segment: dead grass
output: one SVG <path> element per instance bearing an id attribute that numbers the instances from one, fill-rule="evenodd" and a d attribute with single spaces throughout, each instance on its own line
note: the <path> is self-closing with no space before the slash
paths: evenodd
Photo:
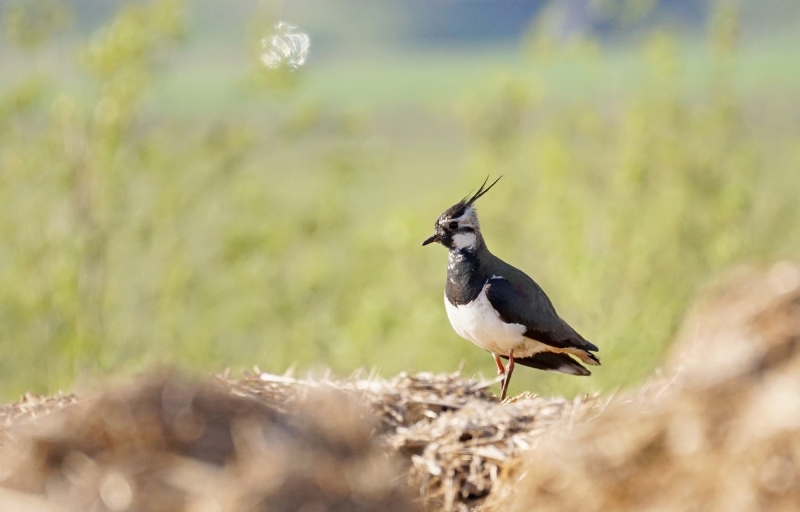
<path id="1" fill-rule="evenodd" d="M 495 381 L 475 381 L 464 379 L 458 374 L 419 374 L 402 374 L 391 380 L 353 380 L 349 381 L 301 380 L 264 374 L 256 374 L 237 381 L 220 378 L 221 382 L 236 395 L 252 397 L 288 411 L 311 391 L 322 389 L 344 391 L 357 395 L 379 420 L 377 432 L 383 445 L 391 448 L 410 462 L 404 476 L 405 481 L 418 491 L 421 502 L 429 509 L 466 510 L 480 505 L 520 454 L 534 446 L 543 435 L 558 427 L 569 428 L 579 420 L 601 409 L 601 401 L 596 397 L 580 397 L 573 400 L 540 397 L 524 394 L 502 403 L 486 389 Z"/>
<path id="2" fill-rule="evenodd" d="M 236 380 L 220 374 L 211 382 L 194 382 L 174 373 L 149 375 L 130 385 L 84 401 L 71 395 L 49 398 L 29 396 L 0 410 L 5 420 L 3 448 L 0 452 L 2 487 L 15 493 L 14 500 L 38 499 L 42 507 L 54 505 L 66 510 L 113 510 L 116 505 L 138 510 L 181 510 L 204 503 L 220 504 L 223 510 L 251 509 L 298 510 L 276 505 L 277 496 L 291 495 L 326 504 L 326 510 L 338 509 L 329 488 L 363 503 L 362 487 L 379 491 L 377 499 L 368 498 L 366 510 L 405 510 L 418 505 L 426 509 L 465 510 L 478 508 L 521 454 L 532 448 L 550 430 L 569 427 L 602 408 L 598 397 L 582 397 L 571 400 L 522 395 L 502 403 L 487 389 L 495 381 L 472 381 L 455 374 L 402 374 L 392 379 L 301 379 L 256 372 Z M 345 442 L 347 453 L 359 452 L 355 465 L 364 471 L 354 482 L 348 471 L 348 458 L 337 449 L 319 449 L 320 439 L 327 445 Z M 410 489 L 419 494 L 415 504 L 400 498 Z M 302 479 L 305 483 L 302 491 L 286 483 Z M 315 497 L 314 486 L 328 490 Z"/>

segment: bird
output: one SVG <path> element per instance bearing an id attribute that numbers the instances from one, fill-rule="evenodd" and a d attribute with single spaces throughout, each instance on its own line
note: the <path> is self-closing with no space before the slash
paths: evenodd
<path id="1" fill-rule="evenodd" d="M 600 361 L 594 353 L 599 351 L 597 346 L 588 341 L 559 316 L 545 292 L 530 276 L 491 253 L 484 239 L 474 203 L 485 194 L 500 180 L 502 176 L 487 187 L 488 177 L 474 194 L 467 196 L 443 212 L 435 222 L 433 235 L 423 241 L 422 246 L 437 242 L 449 250 L 449 259 L 444 296 L 445 307 L 449 321 L 458 335 L 490 353 L 493 357 L 501 380 L 501 401 L 505 400 L 510 380 L 516 364 L 538 369 L 585 377 L 592 373 L 581 364 L 600 365 Z M 509 361 L 504 368 L 501 358 Z"/>

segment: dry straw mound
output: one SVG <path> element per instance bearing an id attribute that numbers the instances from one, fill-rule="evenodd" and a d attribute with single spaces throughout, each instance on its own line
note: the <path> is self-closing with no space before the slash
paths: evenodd
<path id="1" fill-rule="evenodd" d="M 556 426 L 568 426 L 599 408 L 597 399 L 550 399 L 522 396 L 502 405 L 487 388 L 494 383 L 467 380 L 457 375 L 403 374 L 391 380 L 357 379 L 338 381 L 327 379 L 297 379 L 258 372 L 237 381 L 219 375 L 214 382 L 196 383 L 175 374 L 154 376 L 83 402 L 71 396 L 55 400 L 30 398 L 2 409 L 8 418 L 0 458 L 0 498 L 23 505 L 23 510 L 301 510 L 412 510 L 416 508 L 458 510 L 478 507 L 522 452 L 530 449 L 544 433 Z"/>
<path id="2" fill-rule="evenodd" d="M 129 387 L 108 392 L 99 398 L 69 405 L 34 422 L 19 423 L 6 430 L 6 437 L 0 456 L 1 508 L 16 505 L 16 510 L 107 511 L 258 511 L 384 511 L 403 512 L 415 510 L 410 498 L 397 483 L 397 467 L 371 437 L 372 423 L 363 407 L 344 393 L 309 393 L 290 416 L 259 401 L 233 395 L 215 382 L 197 383 L 175 374 L 151 377 Z"/>
<path id="3" fill-rule="evenodd" d="M 302 380 L 259 374 L 237 381 L 223 381 L 233 393 L 274 404 L 283 410 L 289 410 L 312 389 L 331 389 L 344 390 L 354 394 L 375 414 L 379 421 L 377 432 L 382 443 L 393 449 L 410 461 L 404 480 L 418 491 L 421 503 L 429 510 L 465 510 L 479 506 L 522 453 L 532 447 L 545 433 L 556 427 L 567 427 L 601 409 L 597 398 L 580 397 L 573 400 L 522 396 L 502 404 L 487 389 L 493 382 L 465 380 L 457 374 L 434 375 L 427 373 L 403 374 L 389 381 L 359 380 L 340 382 L 321 380 Z"/>

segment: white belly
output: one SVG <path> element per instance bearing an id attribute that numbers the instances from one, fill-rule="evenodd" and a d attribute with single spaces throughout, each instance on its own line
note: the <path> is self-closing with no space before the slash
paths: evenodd
<path id="1" fill-rule="evenodd" d="M 494 309 L 486 296 L 484 288 L 477 298 L 468 304 L 457 306 L 452 305 L 445 296 L 445 304 L 448 317 L 455 331 L 461 336 L 479 347 L 498 355 L 507 355 L 512 349 L 516 357 L 527 357 L 541 350 L 539 342 L 522 336 L 526 329 L 522 324 L 510 324 L 502 321 L 499 315 Z"/>

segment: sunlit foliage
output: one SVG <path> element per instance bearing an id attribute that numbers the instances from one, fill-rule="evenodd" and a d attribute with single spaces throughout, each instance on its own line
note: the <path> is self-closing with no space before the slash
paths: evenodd
<path id="1" fill-rule="evenodd" d="M 299 103 L 267 127 L 247 117 L 221 112 L 202 122 L 147 109 L 147 101 L 172 50 L 186 35 L 184 5 L 172 0 L 126 5 L 110 23 L 80 45 L 75 62 L 89 87 L 82 95 L 48 77 L 46 70 L 18 77 L 0 93 L 0 365 L 3 395 L 69 386 L 77 376 L 134 370 L 152 362 L 173 361 L 209 370 L 258 366 L 271 371 L 322 366 L 344 373 L 363 366 L 391 374 L 404 370 L 453 370 L 465 359 L 467 372 L 492 371 L 490 358 L 452 333 L 441 304 L 445 257 L 440 248 L 419 248 L 439 213 L 489 175 L 506 177 L 478 206 L 492 251 L 528 271 L 547 289 L 561 313 L 600 349 L 604 365 L 585 380 L 529 372 L 516 377 L 519 388 L 567 393 L 636 383 L 655 369 L 690 298 L 710 279 L 732 264 L 797 254 L 800 207 L 790 189 L 800 150 L 766 142 L 744 119 L 744 101 L 735 89 L 737 11 L 720 7 L 708 34 L 711 81 L 689 95 L 679 41 L 667 31 L 655 31 L 642 43 L 637 62 L 641 82 L 626 97 L 562 100 L 558 90 L 574 81 L 599 82 L 610 75 L 607 52 L 592 40 L 556 41 L 532 29 L 524 70 L 498 74 L 494 86 L 441 107 L 457 111 L 470 136 L 463 173 L 424 164 L 423 148 L 385 148 L 372 142 L 369 117 L 314 103 Z M 303 71 L 254 69 L 240 84 L 247 101 L 291 97 L 304 81 Z M 61 22 L 13 7 L 5 15 L 13 40 L 34 56 Z M 416 175 L 436 176 L 437 190 L 403 190 L 402 202 L 386 202 L 403 161 L 423 162 Z M 569 66 L 568 79 L 554 80 L 550 69 Z M 26 40 L 24 27 L 39 27 Z"/>

